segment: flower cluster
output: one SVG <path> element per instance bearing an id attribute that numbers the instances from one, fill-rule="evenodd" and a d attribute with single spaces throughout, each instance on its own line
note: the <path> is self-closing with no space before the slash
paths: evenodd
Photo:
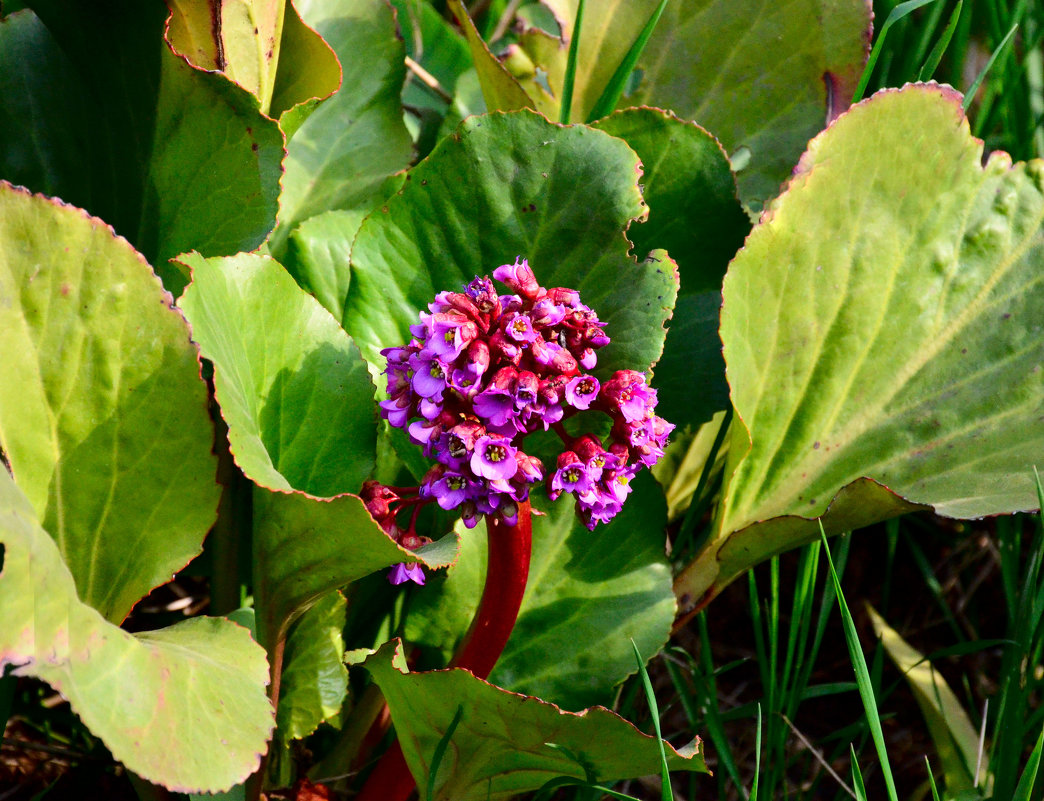
<path id="1" fill-rule="evenodd" d="M 380 403 L 382 416 L 408 434 L 436 462 L 410 499 L 386 487 L 384 495 L 371 487 L 370 511 L 393 537 L 417 539 L 412 526 L 418 504 L 433 501 L 446 510 L 459 509 L 466 526 L 473 527 L 482 515 L 494 515 L 510 526 L 517 522 L 518 504 L 527 499 L 531 486 L 544 480 L 552 500 L 567 491 L 576 495 L 578 513 L 589 529 L 609 520 L 620 510 L 635 472 L 658 461 L 673 426 L 655 415 L 656 393 L 638 371 L 618 371 L 603 385 L 589 372 L 597 365 L 596 351 L 610 342 L 595 312 L 582 303 L 575 289 L 540 287 L 526 260 L 497 268 L 492 275 L 514 294 L 498 294 L 489 277 L 477 277 L 458 292 L 440 292 L 411 329 L 414 338 L 405 346 L 385 349 L 388 399 Z M 566 446 L 550 474 L 538 458 L 521 450 L 525 436 L 539 430 L 556 432 Z M 604 412 L 613 422 L 608 445 L 592 434 L 570 437 L 562 420 L 588 410 Z M 405 535 L 394 520 L 404 504 L 416 506 Z M 391 577 L 395 583 L 411 578 L 400 564 Z"/>

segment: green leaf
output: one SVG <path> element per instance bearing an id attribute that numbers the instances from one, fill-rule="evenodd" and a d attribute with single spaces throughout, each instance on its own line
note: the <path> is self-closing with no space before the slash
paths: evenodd
<path id="1" fill-rule="evenodd" d="M 472 22 L 461 0 L 448 0 L 448 5 L 462 29 L 466 38 L 478 76 L 487 108 L 491 110 L 508 111 L 515 111 L 527 108 L 538 110 L 553 116 L 556 104 L 545 93 L 533 98 L 522 87 L 519 82 L 491 52 Z"/>
<path id="2" fill-rule="evenodd" d="M 720 291 L 726 268 L 750 230 L 750 223 L 737 198 L 735 180 L 726 154 L 715 138 L 693 123 L 680 120 L 670 112 L 642 108 L 619 111 L 593 124 L 598 129 L 624 140 L 637 154 L 642 163 L 641 192 L 649 210 L 648 219 L 632 224 L 626 232 L 637 256 L 643 256 L 655 248 L 666 249 L 678 265 L 681 283 L 680 295 L 685 296 L 708 290 Z"/>
<path id="3" fill-rule="evenodd" d="M 229 441 L 238 465 L 250 479 L 270 489 L 303 491 L 320 498 L 358 490 L 373 470 L 376 444 L 376 411 L 368 372 L 353 342 L 316 300 L 300 289 L 277 261 L 250 253 L 209 260 L 191 253 L 180 260 L 193 271 L 193 282 L 179 303 L 205 356 L 215 363 L 215 388 L 229 431 Z"/>
<path id="4" fill-rule="evenodd" d="M 656 483 L 645 474 L 634 482 L 634 490 L 620 514 L 609 524 L 591 532 L 575 518 L 572 500 L 565 498 L 553 503 L 534 497 L 534 505 L 547 516 L 533 516 L 533 550 L 529 582 L 515 629 L 490 679 L 506 689 L 540 697 L 571 709 L 607 701 L 612 688 L 635 671 L 631 638 L 645 654 L 660 651 L 668 639 L 675 611 L 670 572 L 664 553 L 665 503 Z M 486 538 L 472 534 L 462 537 L 461 557 L 441 586 L 435 581 L 412 601 L 406 629 L 406 639 L 452 651 L 473 617 L 485 578 Z"/>
<path id="5" fill-rule="evenodd" d="M 653 384 L 658 390 L 657 414 L 680 427 L 707 422 L 718 412 L 728 407 L 729 392 L 718 332 L 721 303 L 721 291 L 706 291 L 679 298 L 665 344 L 663 357 L 658 364 Z"/>
<path id="6" fill-rule="evenodd" d="M 62 694 L 89 729 L 103 741 L 117 759 L 139 776 L 178 791 L 221 791 L 242 780 L 256 768 L 273 726 L 272 709 L 264 693 L 268 672 L 263 653 L 244 628 L 223 619 L 196 617 L 167 629 L 132 635 L 105 620 L 97 611 L 78 600 L 74 582 L 52 538 L 40 526 L 31 504 L 4 470 L 0 468 L 0 541 L 5 555 L 0 580 L 0 612 L 6 624 L 0 628 L 0 666 L 15 665 L 15 674 L 37 677 Z"/>
<path id="7" fill-rule="evenodd" d="M 302 221 L 325 211 L 358 207 L 377 193 L 387 177 L 409 165 L 413 146 L 402 119 L 401 95 L 405 73 L 403 44 L 396 34 L 393 11 L 383 0 L 307 0 L 299 4 L 302 18 L 327 41 L 339 58 L 343 69 L 342 90 L 318 107 L 298 129 L 288 146 L 280 198 L 279 224 L 268 243 L 274 256 L 282 257 L 289 232 Z"/>
<path id="8" fill-rule="evenodd" d="M 974 772 L 979 750 L 979 737 L 965 710 L 942 676 L 935 671 L 925 657 L 908 644 L 872 607 L 867 606 L 874 629 L 886 652 L 906 679 L 925 720 L 944 774 L 947 795 L 974 789 Z"/>
<path id="9" fill-rule="evenodd" d="M 239 467 L 258 487 L 254 494 L 254 588 L 258 611 L 258 640 L 270 649 L 285 636 L 290 623 L 325 593 L 399 561 L 420 561 L 433 568 L 453 561 L 456 545 L 452 539 L 415 554 L 399 547 L 372 519 L 360 499 L 353 494 L 373 470 L 376 441 L 376 414 L 369 374 L 352 341 L 315 299 L 302 291 L 276 261 L 250 253 L 211 261 L 192 254 L 182 258 L 193 270 L 193 281 L 180 302 L 204 355 L 214 363 L 215 393 L 229 430 L 229 445 Z"/>
<path id="10" fill-rule="evenodd" d="M 628 105 L 646 104 L 671 109 L 681 118 L 694 120 L 719 138 L 730 154 L 743 147 L 750 151 L 751 165 L 739 175 L 740 194 L 745 203 L 757 205 L 775 195 L 810 138 L 823 127 L 824 120 L 846 108 L 866 56 L 870 31 L 870 7 L 862 0 L 784 0 L 769 5 L 753 0 L 671 0 L 662 15 L 639 63 L 640 81 L 636 90 L 622 101 Z M 580 65 L 587 65 L 586 78 L 574 100 L 572 119 L 584 119 L 656 6 L 652 0 L 607 0 L 599 5 L 600 16 L 586 21 L 581 40 Z M 577 0 L 544 0 L 556 13 L 567 39 Z"/>
<path id="11" fill-rule="evenodd" d="M 331 97 L 341 87 L 342 75 L 340 63 L 330 45 L 301 19 L 293 2 L 287 4 L 287 13 L 284 19 L 280 48 L 279 63 L 269 114 L 277 118 L 285 136 L 289 140 L 320 103 Z"/>
<path id="12" fill-rule="evenodd" d="M 301 223 L 290 235 L 283 264 L 301 287 L 311 294 L 338 320 L 342 319 L 350 281 L 350 259 L 352 244 L 361 225 L 372 209 L 400 188 L 405 179 L 399 174 L 388 179 L 376 197 L 362 207 L 349 210 L 336 210 L 319 214 Z"/>
<path id="13" fill-rule="evenodd" d="M 338 321 L 343 317 L 350 281 L 350 260 L 352 241 L 369 212 L 365 209 L 329 211 L 310 218 L 299 225 L 290 235 L 286 253 L 283 260 L 286 268 L 300 287 L 315 297 L 326 310 Z"/>
<path id="14" fill-rule="evenodd" d="M 38 0 L 32 4 L 44 25 L 29 11 L 18 12 L 0 28 L 0 92 L 5 98 L 5 111 L 0 113 L 0 176 L 84 208 L 110 223 L 155 265 L 170 292 L 179 294 L 187 278 L 165 262 L 179 253 L 195 249 L 207 255 L 221 255 L 256 248 L 275 222 L 284 139 L 276 122 L 260 114 L 256 98 L 221 75 L 193 68 L 162 41 L 165 9 L 161 3 L 126 0 L 107 5 L 104 13 L 74 0 Z"/>
<path id="15" fill-rule="evenodd" d="M 394 662 L 398 641 L 386 643 L 364 663 L 386 698 L 406 761 L 418 784 L 425 787 L 431 759 L 461 705 L 465 709 L 454 732 L 434 783 L 436 789 L 433 801 L 496 801 L 537 789 L 551 777 L 562 775 L 587 780 L 587 768 L 601 781 L 656 773 L 660 762 L 659 743 L 608 710 L 596 707 L 575 715 L 538 699 L 506 692 L 459 669 L 408 674 Z M 680 751 L 667 747 L 668 763 L 672 769 L 706 772 L 699 739 Z"/>
<path id="16" fill-rule="evenodd" d="M 439 290 L 457 290 L 476 275 L 489 275 L 497 266 L 525 256 L 543 285 L 573 287 L 606 324 L 612 343 L 599 353 L 599 370 L 645 369 L 660 356 L 664 335 L 662 324 L 674 304 L 677 282 L 674 264 L 661 253 L 639 265 L 627 253 L 626 226 L 645 215 L 637 185 L 638 163 L 634 153 L 620 140 L 583 126 L 562 127 L 528 111 L 468 118 L 455 136 L 443 140 L 426 160 L 412 170 L 401 193 L 388 200 L 386 213 L 373 214 L 361 227 L 352 250 L 353 273 L 344 323 L 372 365 L 380 362 L 379 349 L 409 341 L 409 328 Z"/>
<path id="17" fill-rule="evenodd" d="M 6 377 L 0 384 L 0 443 L 19 484 L 55 541 L 76 581 L 79 597 L 109 620 L 119 623 L 142 596 L 166 581 L 198 553 L 205 535 L 215 518 L 218 498 L 212 427 L 195 347 L 189 342 L 189 330 L 145 261 L 101 222 L 80 211 L 0 182 L 0 352 Z"/>
<path id="18" fill-rule="evenodd" d="M 343 661 L 345 649 L 342 632 L 345 623 L 346 601 L 341 592 L 335 591 L 322 597 L 298 619 L 289 632 L 285 650 L 277 717 L 278 730 L 284 741 L 306 737 L 324 721 L 339 713 L 348 688 L 348 673 Z"/>
<path id="19" fill-rule="evenodd" d="M 221 71 L 231 80 L 258 98 L 262 111 L 267 113 L 275 84 L 286 3 L 281 0 L 270 2 L 263 0 L 211 0 L 191 2 L 172 0 L 168 38 L 175 49 L 189 57 L 193 64 L 202 68 Z"/>
<path id="20" fill-rule="evenodd" d="M 1038 263 L 1044 255 L 1044 163 L 1011 165 L 1005 154 L 995 154 L 982 166 L 982 142 L 971 137 L 955 93 L 935 86 L 914 86 L 882 93 L 852 109 L 812 143 L 788 191 L 770 209 L 733 262 L 725 282 L 721 333 L 737 419 L 727 467 L 728 485 L 716 535 L 676 585 L 694 601 L 707 590 L 710 595 L 759 559 L 814 538 L 818 516 L 831 533 L 863 526 L 919 505 L 950 517 L 975 517 L 1037 508 L 1032 468 L 1044 450 L 1044 368 L 1044 331 L 1038 321 L 1044 298 Z"/>
<path id="21" fill-rule="evenodd" d="M 258 640 L 270 648 L 285 635 L 290 624 L 326 593 L 399 562 L 419 562 L 429 568 L 447 567 L 457 558 L 458 540 L 453 534 L 415 552 L 402 549 L 375 523 L 358 496 L 348 495 L 319 500 L 302 493 L 277 493 L 259 489 L 254 493 L 255 543 L 254 586 L 258 609 Z"/>
<path id="22" fill-rule="evenodd" d="M 293 3 L 235 0 L 231 2 L 172 0 L 167 27 L 167 38 L 174 50 L 187 58 L 191 64 L 202 69 L 221 72 L 230 80 L 257 97 L 262 111 L 277 119 L 288 138 L 317 102 L 337 90 L 340 83 L 340 66 L 333 52 L 316 32 L 304 25 Z"/>
<path id="23" fill-rule="evenodd" d="M 648 221 L 632 224 L 626 233 L 639 256 L 655 248 L 665 248 L 677 262 L 681 283 L 679 299 L 654 381 L 659 393 L 658 414 L 680 426 L 704 422 L 727 405 L 728 393 L 718 333 L 721 282 L 727 266 L 751 227 L 737 199 L 735 182 L 727 158 L 718 141 L 694 124 L 681 121 L 668 112 L 651 109 L 628 109 L 615 113 L 593 125 L 627 142 L 643 162 L 642 191 L 649 208 Z"/>

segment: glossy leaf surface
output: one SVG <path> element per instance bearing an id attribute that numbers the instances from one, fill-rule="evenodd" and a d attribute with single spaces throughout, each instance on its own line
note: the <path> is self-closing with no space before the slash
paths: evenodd
<path id="1" fill-rule="evenodd" d="M 750 0 L 672 0 L 666 8 L 639 62 L 640 80 L 636 90 L 621 100 L 621 106 L 645 104 L 672 109 L 679 117 L 696 121 L 719 139 L 731 155 L 743 147 L 749 154 L 749 166 L 738 175 L 743 202 L 758 204 L 776 194 L 810 138 L 823 127 L 832 112 L 837 113 L 848 105 L 866 57 L 870 33 L 870 6 L 863 0 L 785 0 L 768 5 Z M 580 64 L 585 66 L 586 77 L 574 99 L 573 119 L 583 120 L 657 4 L 655 0 L 611 0 L 599 4 L 599 15 L 588 15 L 582 27 Z M 577 0 L 544 0 L 554 10 L 569 38 Z"/>
<path id="2" fill-rule="evenodd" d="M 284 634 L 291 621 L 323 594 L 397 562 L 419 559 L 395 544 L 374 522 L 355 493 L 373 469 L 376 438 L 376 414 L 368 371 L 352 341 L 315 299 L 303 292 L 277 262 L 254 254 L 241 256 L 208 260 L 193 254 L 183 258 L 193 268 L 193 282 L 180 301 L 203 353 L 215 366 L 215 392 L 229 430 L 230 447 L 240 469 L 259 486 L 254 495 L 255 593 L 258 598 L 258 638 L 269 648 Z M 432 559 L 435 565 L 452 562 L 452 554 Z"/>
<path id="3" fill-rule="evenodd" d="M 479 801 L 504 799 L 536 789 L 555 776 L 592 777 L 604 781 L 654 773 L 661 765 L 658 740 L 643 734 L 606 708 L 596 707 L 578 714 L 567 712 L 538 699 L 506 692 L 460 669 L 405 674 L 401 654 L 394 653 L 398 643 L 393 640 L 364 662 L 387 700 L 406 760 L 419 785 L 425 788 L 432 755 L 460 708 L 464 709 L 438 770 L 433 801 Z M 666 745 L 668 766 L 675 770 L 707 771 L 698 739 L 680 751 Z"/>
<path id="4" fill-rule="evenodd" d="M 334 591 L 324 596 L 302 615 L 289 632 L 284 658 L 277 718 L 279 732 L 284 741 L 301 738 L 311 734 L 322 722 L 339 713 L 348 688 L 348 673 L 343 661 L 345 649 L 342 631 L 345 624 L 346 600 L 340 592 Z"/>
<path id="5" fill-rule="evenodd" d="M 274 224 L 284 140 L 276 122 L 260 114 L 256 98 L 221 75 L 193 68 L 163 42 L 164 4 L 126 0 L 99 8 L 67 0 L 41 0 L 32 4 L 36 13 L 22 10 L 0 25 L 0 93 L 11 113 L 0 115 L 0 176 L 82 207 L 111 224 L 154 264 L 169 290 L 179 295 L 187 278 L 167 264 L 168 259 L 191 248 L 212 256 L 256 248 Z"/>
<path id="6" fill-rule="evenodd" d="M 573 287 L 604 322 L 612 343 L 599 352 L 599 372 L 622 368 L 645 369 L 662 353 L 664 326 L 677 292 L 676 266 L 661 253 L 639 265 L 627 252 L 626 227 L 645 213 L 638 187 L 638 162 L 633 152 L 620 140 L 584 126 L 562 127 L 530 111 L 468 118 L 455 135 L 442 141 L 428 158 L 412 170 L 403 191 L 386 202 L 387 212 L 375 213 L 362 226 L 352 249 L 353 272 L 345 323 L 370 363 L 379 364 L 379 350 L 409 341 L 409 328 L 439 290 L 458 290 L 476 275 L 490 275 L 497 266 L 525 257 L 542 285 Z"/>
<path id="7" fill-rule="evenodd" d="M 664 556 L 665 503 L 652 478 L 642 476 L 618 517 L 593 533 L 576 519 L 571 498 L 537 504 L 546 515 L 533 517 L 533 554 L 528 585 L 516 627 L 490 678 L 499 687 L 540 697 L 573 710 L 608 700 L 612 687 L 635 671 L 631 638 L 643 653 L 658 653 L 668 638 L 675 611 L 670 572 Z M 474 613 L 485 579 L 486 539 L 476 532 L 463 534 L 461 557 L 443 583 L 419 593 L 412 603 L 406 631 L 406 639 L 452 650 Z"/>
<path id="8" fill-rule="evenodd" d="M 194 254 L 181 258 L 193 270 L 193 283 L 180 302 L 207 357 L 218 366 L 215 382 L 223 416 L 228 424 L 230 444 L 238 464 L 253 481 L 272 489 L 297 489 L 318 496 L 331 496 L 345 492 L 357 492 L 373 468 L 376 437 L 376 413 L 368 373 L 353 342 L 314 298 L 304 292 L 275 260 L 250 254 L 208 260 Z"/>
<path id="9" fill-rule="evenodd" d="M 4 470 L 0 468 L 0 543 L 5 553 L 0 575 L 0 611 L 6 624 L 0 628 L 0 666 L 15 665 L 15 673 L 42 679 L 63 695 L 90 730 L 104 742 L 116 758 L 141 777 L 178 791 L 219 791 L 241 781 L 256 768 L 273 726 L 273 712 L 264 691 L 268 672 L 264 654 L 245 629 L 224 619 L 198 617 L 162 630 L 133 635 L 106 621 L 98 612 L 78 599 L 74 582 L 52 538 L 40 526 L 31 504 Z"/>
<path id="10" fill-rule="evenodd" d="M 717 534 L 678 584 L 693 600 L 709 588 L 713 592 L 756 560 L 815 537 L 818 515 L 832 532 L 869 524 L 919 504 L 951 517 L 975 517 L 1037 508 L 1033 469 L 1044 449 L 1044 336 L 1039 313 L 1044 301 L 1039 265 L 1044 255 L 1044 163 L 1012 164 L 1003 153 L 981 165 L 982 143 L 971 137 L 956 93 L 930 85 L 883 92 L 852 109 L 811 144 L 790 187 L 751 234 L 725 279 L 722 339 L 736 415 Z"/>
<path id="11" fill-rule="evenodd" d="M 405 73 L 403 44 L 396 33 L 392 9 L 382 0 L 305 0 L 297 5 L 305 22 L 316 29 L 337 54 L 342 66 L 342 89 L 318 107 L 299 128 L 288 145 L 280 199 L 279 225 L 269 244 L 274 255 L 282 256 L 288 233 L 303 220 L 325 211 L 358 207 L 375 194 L 388 176 L 408 166 L 412 153 L 411 141 L 402 119 L 401 95 Z"/>
<path id="12" fill-rule="evenodd" d="M 719 143 L 706 131 L 667 112 L 645 108 L 617 111 L 593 126 L 626 141 L 642 161 L 642 191 L 649 208 L 648 221 L 632 224 L 627 234 L 639 256 L 655 248 L 665 248 L 677 263 L 680 277 L 679 297 L 654 382 L 659 392 L 658 414 L 678 426 L 703 423 L 728 403 L 718 327 L 721 282 L 728 264 L 751 227 L 737 199 L 735 181 L 728 160 Z"/>
<path id="13" fill-rule="evenodd" d="M 189 342 L 189 329 L 143 258 L 102 222 L 74 208 L 0 182 L 0 348 L 6 377 L 0 384 L 0 443 L 19 483 L 46 529 L 52 534 L 76 582 L 79 597 L 111 621 L 120 622 L 140 598 L 167 580 L 197 554 L 216 513 L 218 495 L 212 451 L 213 431 L 195 347 Z"/>

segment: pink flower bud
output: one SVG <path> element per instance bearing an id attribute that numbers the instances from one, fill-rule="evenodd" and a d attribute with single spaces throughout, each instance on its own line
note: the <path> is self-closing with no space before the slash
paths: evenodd
<path id="1" fill-rule="evenodd" d="M 495 269 L 492 277 L 508 286 L 511 290 L 527 300 L 534 300 L 538 298 L 542 289 L 536 279 L 532 270 L 524 258 L 520 263 L 517 259 L 513 265 L 503 265 Z"/>

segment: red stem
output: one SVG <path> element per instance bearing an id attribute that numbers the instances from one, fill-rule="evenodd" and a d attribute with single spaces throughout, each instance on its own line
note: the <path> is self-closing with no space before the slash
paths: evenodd
<path id="1" fill-rule="evenodd" d="M 488 546 L 486 581 L 479 607 L 468 633 L 450 666 L 469 669 L 476 677 L 486 679 L 500 656 L 514 627 L 527 584 L 531 555 L 532 523 L 530 502 L 526 500 L 519 504 L 517 524 L 510 526 L 487 516 Z M 397 741 L 384 754 L 357 797 L 357 801 L 407 801 L 415 785 Z"/>
<path id="2" fill-rule="evenodd" d="M 527 583 L 531 555 L 532 525 L 530 502 L 526 500 L 519 504 L 517 524 L 511 527 L 494 518 L 487 517 L 488 547 L 486 581 L 479 607 L 467 634 L 450 667 L 468 668 L 477 678 L 487 678 L 500 656 L 515 625 Z"/>

